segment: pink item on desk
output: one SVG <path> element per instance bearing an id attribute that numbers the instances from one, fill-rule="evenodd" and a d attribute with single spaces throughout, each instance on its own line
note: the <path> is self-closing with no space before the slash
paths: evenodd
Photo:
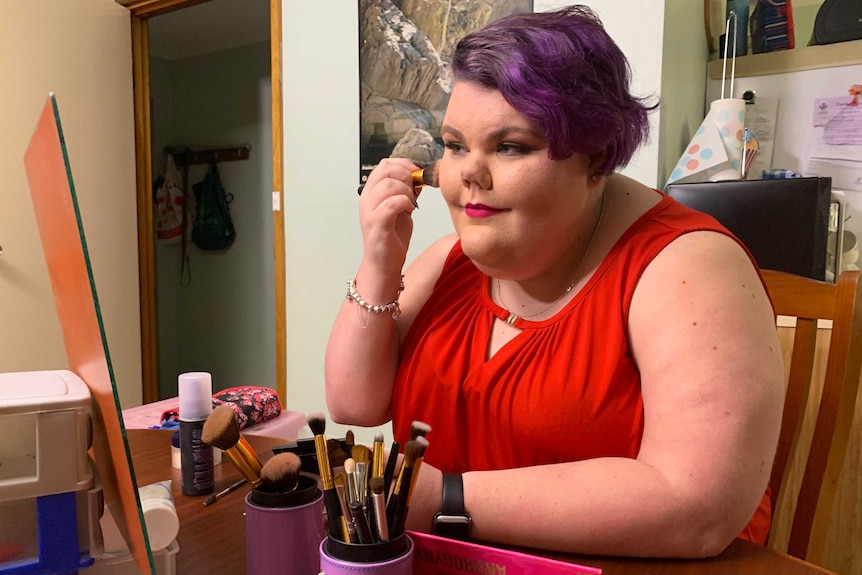
<path id="1" fill-rule="evenodd" d="M 288 441 L 294 441 L 298 436 L 299 430 L 307 424 L 304 413 L 285 409 L 275 418 L 243 429 L 243 434 L 274 437 Z M 174 397 L 163 400 L 122 410 L 124 425 L 125 429 L 160 429 L 161 417 L 164 412 L 178 406 L 178 398 Z"/>

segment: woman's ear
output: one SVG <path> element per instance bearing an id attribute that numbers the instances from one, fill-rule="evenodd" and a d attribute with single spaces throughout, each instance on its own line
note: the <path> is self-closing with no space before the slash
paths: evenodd
<path id="1" fill-rule="evenodd" d="M 607 150 L 602 151 L 594 154 L 589 157 L 589 162 L 588 169 L 590 176 L 590 180 L 593 182 L 598 182 L 602 176 L 606 175 L 602 167 L 605 161 L 607 154 Z"/>

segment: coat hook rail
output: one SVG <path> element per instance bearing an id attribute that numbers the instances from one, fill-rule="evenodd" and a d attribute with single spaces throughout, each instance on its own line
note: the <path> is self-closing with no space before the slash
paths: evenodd
<path id="1" fill-rule="evenodd" d="M 173 155 L 176 161 L 182 164 L 189 165 L 216 163 L 230 161 L 246 160 L 249 159 L 251 146 L 248 144 L 241 146 L 210 148 L 195 148 L 179 146 L 174 146 L 165 148 L 165 153 Z"/>

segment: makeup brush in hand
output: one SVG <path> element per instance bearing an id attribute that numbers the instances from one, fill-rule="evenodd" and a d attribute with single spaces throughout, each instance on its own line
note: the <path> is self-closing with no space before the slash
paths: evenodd
<path id="1" fill-rule="evenodd" d="M 258 487 L 261 483 L 260 473 L 262 465 L 256 453 L 247 441 L 241 435 L 234 411 L 230 406 L 223 405 L 215 408 L 205 422 L 202 431 L 201 438 L 203 442 L 222 450 L 239 471 L 253 487 Z"/>
<path id="2" fill-rule="evenodd" d="M 260 474 L 263 483 L 268 486 L 276 493 L 287 493 L 297 488 L 301 464 L 301 460 L 296 454 L 285 452 L 276 455 L 271 458 L 262 466 Z"/>

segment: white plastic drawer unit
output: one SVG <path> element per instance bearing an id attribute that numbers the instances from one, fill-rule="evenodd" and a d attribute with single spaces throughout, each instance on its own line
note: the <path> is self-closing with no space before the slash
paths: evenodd
<path id="1" fill-rule="evenodd" d="M 93 484 L 93 469 L 87 453 L 92 439 L 90 391 L 86 384 L 70 370 L 0 373 L 0 439 L 0 502 L 85 490 Z"/>

